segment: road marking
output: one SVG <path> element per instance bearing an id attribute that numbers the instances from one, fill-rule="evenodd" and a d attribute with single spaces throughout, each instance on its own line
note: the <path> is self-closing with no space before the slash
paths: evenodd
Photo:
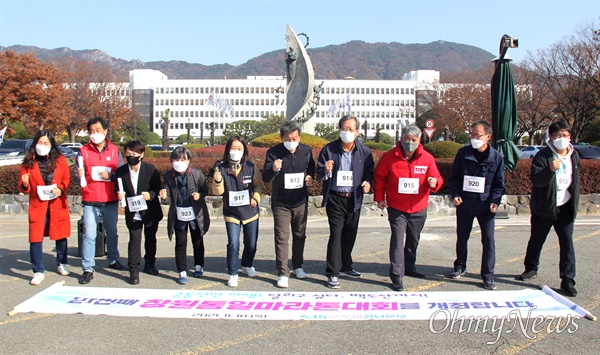
<path id="1" fill-rule="evenodd" d="M 10 319 L 0 322 L 0 326 L 13 323 L 17 323 L 23 321 L 32 320 L 49 317 L 56 316 L 56 314 L 35 314 L 27 316 L 13 319 Z"/>

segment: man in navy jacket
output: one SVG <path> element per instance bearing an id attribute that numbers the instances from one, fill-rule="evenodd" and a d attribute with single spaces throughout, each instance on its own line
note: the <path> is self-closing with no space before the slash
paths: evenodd
<path id="1" fill-rule="evenodd" d="M 330 235 L 327 250 L 327 262 L 326 274 L 328 278 L 327 286 L 331 288 L 339 288 L 340 284 L 338 279 L 339 275 L 354 278 L 360 278 L 361 274 L 353 269 L 351 253 L 355 242 L 362 203 L 364 193 L 369 193 L 372 184 L 374 169 L 374 161 L 370 149 L 356 139 L 359 133 L 359 121 L 354 115 L 346 115 L 339 120 L 340 139 L 331 142 L 322 149 L 318 158 L 317 169 L 317 178 L 323 181 L 323 205 L 326 209 L 330 228 Z"/>
<path id="2" fill-rule="evenodd" d="M 481 231 L 483 251 L 481 266 L 481 275 L 485 288 L 492 290 L 496 288 L 494 277 L 495 255 L 495 242 L 494 238 L 495 216 L 505 190 L 504 183 L 504 165 L 502 155 L 488 144 L 492 133 L 492 127 L 488 122 L 481 120 L 473 123 L 471 127 L 471 144 L 460 149 L 456 155 L 448 182 L 450 187 L 454 205 L 456 206 L 457 226 L 456 260 L 454 262 L 454 268 L 449 277 L 457 279 L 464 275 L 466 268 L 468 240 L 472 229 L 474 218 L 477 218 Z"/>

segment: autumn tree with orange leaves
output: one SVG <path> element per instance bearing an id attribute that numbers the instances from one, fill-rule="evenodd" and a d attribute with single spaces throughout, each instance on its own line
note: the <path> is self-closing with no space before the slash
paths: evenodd
<path id="1" fill-rule="evenodd" d="M 71 93 L 64 86 L 65 79 L 61 72 L 51 65 L 43 64 L 31 54 L 25 54 L 19 55 L 11 51 L 0 53 L 0 120 L 7 123 L 11 121 L 20 121 L 24 123 L 29 133 L 33 135 L 38 129 L 47 129 L 58 134 L 64 130 L 65 123 L 72 114 L 72 110 L 69 104 L 71 100 Z"/>

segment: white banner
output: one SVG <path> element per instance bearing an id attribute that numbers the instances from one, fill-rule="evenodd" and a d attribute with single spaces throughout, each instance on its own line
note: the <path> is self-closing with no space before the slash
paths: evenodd
<path id="1" fill-rule="evenodd" d="M 555 316 L 585 316 L 578 309 L 574 310 L 543 291 L 528 289 L 513 291 L 409 292 L 268 292 L 242 291 L 211 291 L 82 287 L 64 286 L 60 283 L 56 283 L 14 308 L 16 312 L 26 312 L 101 315 L 167 318 L 294 320 L 355 320 L 384 319 L 427 320 L 431 318 L 442 320 L 451 313 L 460 312 L 461 317 L 520 317 L 525 318 Z"/>

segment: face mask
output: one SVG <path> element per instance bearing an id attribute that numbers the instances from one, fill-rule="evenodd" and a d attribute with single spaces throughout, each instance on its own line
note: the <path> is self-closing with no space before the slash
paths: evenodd
<path id="1" fill-rule="evenodd" d="M 355 139 L 355 132 L 344 131 L 340 131 L 340 136 L 341 140 L 345 143 L 352 143 Z"/>
<path id="2" fill-rule="evenodd" d="M 479 139 L 471 139 L 470 141 L 473 148 L 475 149 L 479 149 L 484 145 L 484 141 Z"/>
<path id="3" fill-rule="evenodd" d="M 189 163 L 184 161 L 175 161 L 171 164 L 173 165 L 173 169 L 178 172 L 181 173 L 185 172 L 188 169 Z"/>
<path id="4" fill-rule="evenodd" d="M 243 151 L 237 150 L 230 150 L 229 155 L 230 159 L 234 162 L 239 162 L 241 159 L 243 155 Z"/>
<path id="5" fill-rule="evenodd" d="M 300 142 L 283 142 L 284 145 L 287 150 L 292 151 L 293 151 L 298 147 L 299 143 Z"/>
<path id="6" fill-rule="evenodd" d="M 141 157 L 139 156 L 128 156 L 126 157 L 128 165 L 134 166 L 138 164 L 141 160 Z"/>
<path id="7" fill-rule="evenodd" d="M 95 144 L 99 144 L 103 142 L 105 139 L 105 135 L 104 135 L 100 133 L 94 133 L 90 135 L 90 141 Z"/>
<path id="8" fill-rule="evenodd" d="M 552 142 L 555 148 L 559 150 L 566 150 L 570 143 L 570 139 L 569 138 L 561 137 L 562 138 L 554 139 Z"/>
<path id="9" fill-rule="evenodd" d="M 402 147 L 405 151 L 413 153 L 417 148 L 419 144 L 419 143 L 408 142 L 402 141 L 401 144 Z"/>
<path id="10" fill-rule="evenodd" d="M 52 148 L 44 145 L 36 145 L 35 149 L 38 156 L 47 156 L 50 151 L 51 149 Z"/>

